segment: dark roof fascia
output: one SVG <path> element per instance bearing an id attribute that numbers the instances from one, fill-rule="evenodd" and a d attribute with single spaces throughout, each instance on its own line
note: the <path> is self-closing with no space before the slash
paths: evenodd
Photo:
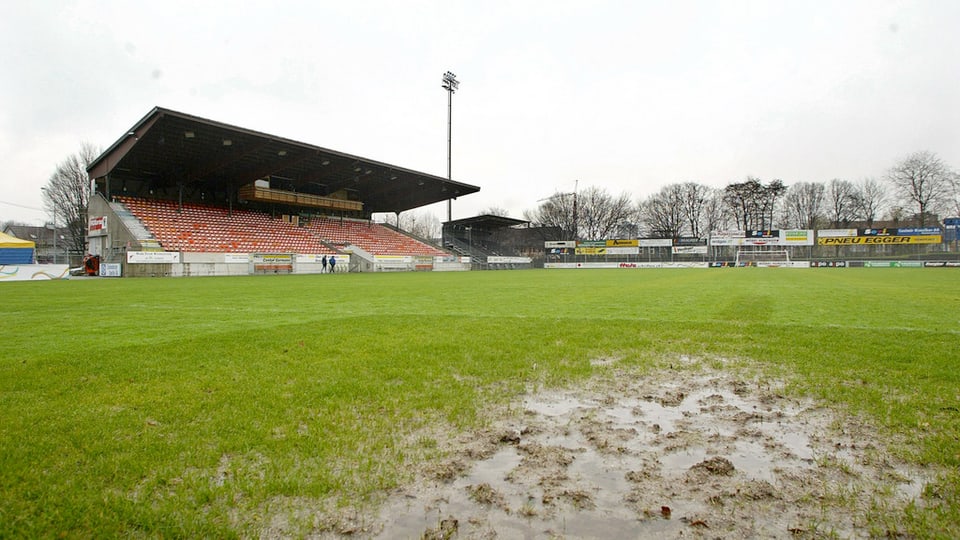
<path id="1" fill-rule="evenodd" d="M 152 125 L 164 116 L 172 116 L 230 132 L 267 139 L 271 141 L 299 147 L 309 151 L 320 152 L 344 159 L 355 160 L 368 165 L 377 166 L 451 185 L 455 188 L 461 187 L 468 192 L 479 192 L 479 187 L 438 176 L 354 155 L 336 151 L 306 143 L 232 125 L 160 107 L 155 107 L 103 153 L 91 163 L 87 170 L 90 178 L 99 178 L 109 173 L 111 168 L 110 163 L 116 164 L 134 145 L 139 137 L 146 133 Z"/>
<path id="2" fill-rule="evenodd" d="M 479 225 L 493 225 L 500 228 L 521 225 L 529 223 L 529 221 L 516 219 L 507 217 L 487 214 L 488 215 L 481 215 L 445 222 L 445 225 L 456 226 Z"/>

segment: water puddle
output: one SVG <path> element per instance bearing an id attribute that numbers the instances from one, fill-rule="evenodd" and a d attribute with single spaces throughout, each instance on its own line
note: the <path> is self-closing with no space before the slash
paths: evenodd
<path id="1" fill-rule="evenodd" d="M 839 443 L 830 429 L 832 417 L 812 404 L 785 399 L 767 385 L 750 384 L 723 373 L 672 373 L 670 380 L 652 378 L 620 383 L 609 388 L 537 394 L 523 399 L 523 414 L 486 433 L 474 436 L 488 439 L 490 450 L 452 481 L 435 480 L 403 490 L 385 503 L 378 518 L 380 538 L 535 538 L 548 537 L 585 538 L 706 536 L 791 538 L 814 524 L 826 525 L 840 536 L 852 536 L 857 529 L 858 512 L 870 511 L 856 506 L 837 513 L 824 505 L 832 482 L 869 493 L 885 493 L 901 506 L 919 495 L 925 479 L 903 466 L 895 471 L 871 469 L 863 449 L 876 453 L 880 442 Z"/>

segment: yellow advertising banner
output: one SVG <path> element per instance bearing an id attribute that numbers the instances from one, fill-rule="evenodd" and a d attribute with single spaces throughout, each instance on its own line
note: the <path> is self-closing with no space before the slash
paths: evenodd
<path id="1" fill-rule="evenodd" d="M 611 240 L 606 240 L 606 247 L 638 247 L 638 239 L 613 239 Z"/>
<path id="2" fill-rule="evenodd" d="M 868 236 L 846 237 L 825 237 L 818 238 L 818 245 L 825 246 L 866 245 L 893 245 L 916 244 L 937 244 L 942 243 L 942 235 L 919 235 L 917 236 Z"/>
<path id="3" fill-rule="evenodd" d="M 607 255 L 607 248 L 603 247 L 576 247 L 576 255 Z"/>

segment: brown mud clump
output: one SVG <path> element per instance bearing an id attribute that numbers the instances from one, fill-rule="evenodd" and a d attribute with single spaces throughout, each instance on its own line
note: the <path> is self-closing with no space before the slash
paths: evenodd
<path id="1" fill-rule="evenodd" d="M 736 469 L 729 459 L 721 457 L 712 457 L 697 464 L 692 467 L 691 470 L 697 472 L 704 472 L 711 475 L 720 475 L 729 476 L 733 474 Z"/>

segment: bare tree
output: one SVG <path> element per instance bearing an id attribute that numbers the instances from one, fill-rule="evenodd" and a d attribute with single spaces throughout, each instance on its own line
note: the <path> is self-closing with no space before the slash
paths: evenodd
<path id="1" fill-rule="evenodd" d="M 676 238 L 680 236 L 684 226 L 684 216 L 682 211 L 683 195 L 683 186 L 679 184 L 673 184 L 662 187 L 660 191 L 652 195 L 641 204 L 640 211 L 649 233 L 652 237 L 665 238 Z"/>
<path id="2" fill-rule="evenodd" d="M 786 191 L 786 187 L 781 180 L 773 180 L 765 186 L 761 180 L 753 177 L 749 177 L 745 182 L 728 184 L 724 190 L 724 200 L 738 228 L 745 229 L 767 229 L 772 227 L 776 206 L 778 201 Z"/>
<path id="3" fill-rule="evenodd" d="M 822 183 L 812 182 L 801 182 L 791 185 L 784 196 L 784 210 L 785 218 L 784 223 L 788 226 L 806 229 L 816 229 L 818 221 L 822 219 L 825 187 Z"/>
<path id="4" fill-rule="evenodd" d="M 717 191 L 705 185 L 692 182 L 666 185 L 639 205 L 641 218 L 650 234 L 655 237 L 674 238 L 687 235 L 699 238 L 703 237 L 719 224 L 722 214 L 722 202 L 717 195 Z"/>
<path id="5" fill-rule="evenodd" d="M 887 174 L 887 178 L 900 198 L 901 202 L 914 205 L 918 212 L 919 226 L 925 226 L 928 220 L 939 208 L 945 204 L 950 194 L 954 173 L 935 154 L 927 151 L 923 151 L 912 154 L 892 167 Z"/>
<path id="6" fill-rule="evenodd" d="M 524 218 L 533 224 L 542 227 L 557 227 L 562 230 L 564 239 L 600 239 L 614 237 L 616 232 L 628 224 L 634 223 L 636 219 L 636 209 L 627 193 L 623 193 L 618 196 L 612 196 L 602 188 L 590 187 L 576 193 L 557 193 L 542 201 L 537 209 L 524 212 Z"/>
<path id="7" fill-rule="evenodd" d="M 907 217 L 908 213 L 905 208 L 901 205 L 894 205 L 889 208 L 888 213 L 888 219 L 896 223 L 902 222 Z"/>
<path id="8" fill-rule="evenodd" d="M 561 231 L 559 240 L 578 240 L 578 229 L 576 221 L 578 217 L 576 198 L 576 193 L 558 193 L 542 200 L 536 210 L 524 210 L 524 219 L 545 230 L 555 228 Z"/>
<path id="9" fill-rule="evenodd" d="M 855 187 L 856 197 L 856 218 L 866 222 L 867 227 L 872 227 L 875 220 L 881 216 L 888 196 L 886 188 L 882 182 L 872 178 L 865 178 L 858 183 Z"/>
<path id="10" fill-rule="evenodd" d="M 706 202 L 703 208 L 701 229 L 708 234 L 712 232 L 727 229 L 729 222 L 727 212 L 726 214 L 723 198 L 724 194 L 723 190 L 710 188 Z"/>
<path id="11" fill-rule="evenodd" d="M 953 213 L 953 217 L 960 217 L 960 173 L 954 171 L 951 177 L 952 194 L 951 198 L 950 209 Z"/>
<path id="12" fill-rule="evenodd" d="M 55 226 L 62 221 L 69 232 L 69 250 L 76 255 L 83 255 L 86 250 L 86 231 L 88 224 L 88 206 L 90 190 L 90 182 L 87 168 L 102 151 L 97 147 L 85 141 L 77 153 L 70 155 L 59 164 L 42 189 L 44 195 L 43 202 L 45 209 L 51 213 Z"/>
<path id="13" fill-rule="evenodd" d="M 617 196 L 613 196 L 603 189 L 598 187 L 589 187 L 578 194 L 578 229 L 581 233 L 581 238 L 598 239 L 605 239 L 615 236 L 615 232 L 625 224 L 635 222 L 637 210 L 631 200 L 630 195 L 624 192 Z"/>
<path id="14" fill-rule="evenodd" d="M 683 217 L 687 224 L 690 235 L 697 238 L 703 237 L 705 232 L 709 232 L 709 228 L 705 229 L 704 216 L 711 189 L 707 186 L 693 182 L 687 182 L 681 185 L 681 204 Z"/>
<path id="15" fill-rule="evenodd" d="M 848 223 L 854 219 L 856 209 L 858 205 L 856 198 L 856 188 L 851 182 L 839 179 L 832 179 L 827 185 L 826 192 L 828 216 L 833 226 L 838 227 Z"/>
<path id="16" fill-rule="evenodd" d="M 482 215 L 488 215 L 500 217 L 509 217 L 509 214 L 507 210 L 501 207 L 492 206 L 482 210 L 477 214 Z"/>
<path id="17" fill-rule="evenodd" d="M 728 184 L 724 190 L 724 201 L 738 229 L 745 230 L 751 226 L 751 216 L 756 214 L 755 205 L 756 193 L 760 188 L 760 181 L 756 179 L 748 177 L 747 182 Z"/>
<path id="18" fill-rule="evenodd" d="M 780 179 L 774 179 L 767 184 L 764 188 L 761 195 L 761 229 L 773 228 L 775 222 L 774 217 L 778 202 L 783 196 L 788 188 Z"/>
<path id="19" fill-rule="evenodd" d="M 398 217 L 397 227 L 423 239 L 432 240 L 440 237 L 442 228 L 439 218 L 434 214 L 424 211 L 410 211 L 400 214 Z"/>

